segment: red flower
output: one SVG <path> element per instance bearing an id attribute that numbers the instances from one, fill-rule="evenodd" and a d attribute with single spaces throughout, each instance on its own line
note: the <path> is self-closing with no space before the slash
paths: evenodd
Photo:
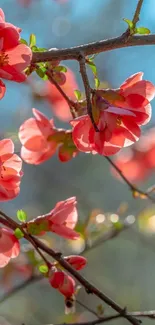
<path id="1" fill-rule="evenodd" d="M 87 259 L 85 257 L 76 255 L 70 255 L 72 256 L 67 256 L 65 259 L 71 266 L 77 270 L 81 270 L 82 269 L 86 266 L 87 262 Z"/>
<path id="2" fill-rule="evenodd" d="M 53 232 L 62 237 L 73 240 L 78 238 L 80 236 L 77 232 L 73 230 L 76 225 L 78 218 L 78 216 L 76 206 L 76 199 L 77 198 L 73 197 L 63 201 L 61 201 L 56 204 L 55 208 L 48 213 L 44 215 L 40 216 L 35 219 L 32 220 L 26 224 L 28 232 L 31 234 L 40 235 L 38 236 L 43 235 L 46 231 L 50 231 Z"/>
<path id="3" fill-rule="evenodd" d="M 32 52 L 30 48 L 24 44 L 20 44 L 19 42 L 20 38 L 20 34 L 19 33 L 21 30 L 13 25 L 5 22 L 5 17 L 3 12 L 1 8 L 0 11 L 0 77 L 8 80 L 12 80 L 17 82 L 21 82 L 25 81 L 26 77 L 26 76 L 23 72 L 24 69 L 30 64 L 32 56 Z M 0 86 L 0 97 L 1 99 L 4 95 L 5 91 L 5 86 L 1 81 Z"/>
<path id="4" fill-rule="evenodd" d="M 0 30 L 7 27 L 7 28 L 11 28 L 10 27 L 14 29 L 15 31 L 16 29 L 16 33 L 11 29 L 10 29 L 6 31 L 10 33 L 10 38 L 11 38 L 9 43 L 11 44 L 12 40 L 14 42 L 16 38 L 16 43 L 17 41 L 16 45 L 17 45 L 20 38 L 20 34 L 19 33 L 21 32 L 21 28 L 19 28 L 12 24 L 5 21 L 5 15 L 2 9 L 0 7 Z"/>
<path id="5" fill-rule="evenodd" d="M 14 198 L 19 194 L 20 190 L 20 185 L 22 173 L 21 171 L 22 165 L 22 161 L 18 155 L 14 154 L 14 145 L 11 139 L 5 139 L 1 141 L 0 142 L 0 201 L 4 201 L 9 200 Z"/>
<path id="6" fill-rule="evenodd" d="M 48 120 L 44 114 L 33 108 L 33 113 L 35 118 L 31 118 L 25 121 L 21 126 L 19 130 L 19 138 L 23 146 L 22 147 L 21 152 L 21 156 L 24 161 L 31 164 L 39 164 L 45 161 L 55 154 L 57 147 L 57 142 L 53 140 L 54 141 L 48 141 L 48 137 L 54 134 L 55 132 L 54 123 L 53 125 L 53 120 Z"/>
<path id="7" fill-rule="evenodd" d="M 61 293 L 67 298 L 71 298 L 74 295 L 75 291 L 75 282 L 73 278 L 64 272 L 62 271 L 55 271 L 54 273 L 53 271 L 49 278 L 49 281 L 52 287 L 56 289 Z"/>
<path id="8" fill-rule="evenodd" d="M 12 28 L 5 28 L 1 30 L 0 31 L 0 36 L 2 41 L 0 43 L 0 77 L 8 80 L 12 80 L 18 82 L 22 82 L 26 80 L 26 76 L 23 72 L 24 69 L 30 64 L 32 56 L 32 53 L 30 48 L 24 44 L 19 44 L 17 45 L 15 40 L 14 44 L 10 44 L 9 40 L 10 34 L 8 30 L 10 29 L 16 32 L 16 30 Z"/>
<path id="9" fill-rule="evenodd" d="M 5 228 L 0 228 L 0 268 L 1 268 L 7 265 L 9 262 L 11 258 L 15 258 L 19 255 L 20 251 L 20 246 L 19 242 L 15 236 L 12 231 Z"/>
<path id="10" fill-rule="evenodd" d="M 102 155 L 112 155 L 118 152 L 122 148 L 130 145 L 139 139 L 141 133 L 140 128 L 141 125 L 148 123 L 151 115 L 151 106 L 149 101 L 153 99 L 155 95 L 155 86 L 148 81 L 142 80 L 142 73 L 139 73 L 126 80 L 126 82 L 117 90 L 98 90 L 93 97 L 93 109 L 96 115 L 97 111 L 98 117 L 96 123 L 100 132 L 96 133 L 88 115 L 83 116 L 76 119 L 71 122 L 73 129 L 72 137 L 75 144 L 80 151 L 89 152 L 96 152 Z"/>
<path id="11" fill-rule="evenodd" d="M 52 157 L 56 152 L 58 147 L 58 154 L 60 161 L 65 162 L 73 158 L 77 155 L 78 151 L 72 139 L 72 134 L 70 130 L 66 131 L 62 129 L 56 129 L 54 126 L 53 120 L 48 120 L 47 117 L 36 109 L 32 109 L 35 118 L 31 118 L 25 121 L 21 126 L 19 130 L 19 138 L 22 144 L 21 152 L 21 156 L 24 161 L 30 164 L 34 164 L 36 165 L 42 163 Z"/>
<path id="12" fill-rule="evenodd" d="M 51 108 L 55 116 L 59 118 L 59 119 L 63 121 L 67 121 L 71 120 L 72 116 L 71 117 L 70 109 L 65 99 L 64 98 L 57 89 L 51 82 L 47 81 L 46 84 L 46 93 L 45 95 L 47 99 L 51 105 Z M 65 84 L 61 86 L 66 95 L 73 100 L 77 99 L 76 98 L 74 94 L 74 90 L 79 88 L 78 87 L 75 77 L 73 73 L 70 69 L 67 68 L 67 72 L 65 73 L 66 79 L 66 80 Z"/>
<path id="13" fill-rule="evenodd" d="M 69 130 L 68 129 L 65 133 L 64 139 L 62 145 L 61 144 L 58 150 L 58 156 L 60 161 L 62 162 L 66 162 L 76 157 L 79 152 L 79 151 L 75 145 L 72 138 L 72 132 Z"/>
<path id="14" fill-rule="evenodd" d="M 61 201 L 56 204 L 55 208 L 45 215 L 46 220 L 48 220 L 49 224 L 49 230 L 65 238 L 74 240 L 78 238 L 79 234 L 73 230 L 77 222 L 78 218 L 78 216 L 76 206 L 77 202 L 75 196 L 64 201 Z"/>

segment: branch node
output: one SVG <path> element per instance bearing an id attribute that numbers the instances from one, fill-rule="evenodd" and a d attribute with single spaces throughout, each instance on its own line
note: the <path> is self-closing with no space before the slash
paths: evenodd
<path id="1" fill-rule="evenodd" d="M 82 51 L 81 53 L 80 51 L 78 59 L 80 67 L 80 71 L 84 86 L 85 90 L 86 97 L 87 103 L 87 112 L 90 118 L 96 132 L 99 132 L 99 130 L 96 124 L 94 119 L 92 110 L 91 95 L 91 88 L 89 82 L 89 81 L 86 70 L 86 60 L 84 55 Z"/>

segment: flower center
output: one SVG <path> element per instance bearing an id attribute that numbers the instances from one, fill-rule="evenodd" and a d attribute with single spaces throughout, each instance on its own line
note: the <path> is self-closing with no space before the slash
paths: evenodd
<path id="1" fill-rule="evenodd" d="M 118 116 L 116 121 L 116 125 L 119 126 L 120 126 L 122 122 L 122 118 L 119 116 Z"/>
<path id="2" fill-rule="evenodd" d="M 3 179 L 4 177 L 4 172 L 5 174 L 6 169 L 2 164 L 1 162 L 0 165 L 0 178 Z"/>
<path id="3" fill-rule="evenodd" d="M 5 54 L 5 52 L 0 52 L 0 67 L 2 67 L 8 64 L 9 63 L 9 59 L 8 54 Z"/>

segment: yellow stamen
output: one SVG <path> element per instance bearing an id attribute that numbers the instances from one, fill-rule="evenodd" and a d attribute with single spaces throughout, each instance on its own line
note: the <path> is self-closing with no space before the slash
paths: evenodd
<path id="1" fill-rule="evenodd" d="M 5 52 L 0 52 L 0 67 L 7 65 L 9 63 L 9 59 L 8 54 L 5 54 Z"/>
<path id="2" fill-rule="evenodd" d="M 122 122 L 122 118 L 118 116 L 117 119 L 116 123 L 118 127 L 119 126 L 120 126 Z"/>

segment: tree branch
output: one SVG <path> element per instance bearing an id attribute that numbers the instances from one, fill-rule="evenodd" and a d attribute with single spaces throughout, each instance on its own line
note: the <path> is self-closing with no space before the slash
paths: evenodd
<path id="1" fill-rule="evenodd" d="M 130 315 L 127 314 L 126 308 L 123 308 L 114 301 L 112 299 L 102 292 L 100 290 L 87 280 L 77 271 L 64 259 L 61 253 L 57 252 L 55 252 L 52 248 L 48 247 L 42 242 L 36 238 L 30 235 L 29 235 L 24 231 L 22 229 L 22 227 L 17 223 L 10 218 L 4 213 L 0 211 L 0 215 L 1 215 L 5 218 L 8 223 L 8 227 L 9 227 L 14 230 L 18 227 L 22 230 L 25 238 L 30 242 L 31 242 L 35 249 L 37 247 L 40 252 L 40 249 L 46 253 L 54 259 L 67 271 L 83 286 L 88 294 L 93 294 L 99 298 L 114 309 L 116 311 L 123 317 L 127 319 L 131 324 L 135 325 L 139 325 L 139 321 L 134 317 Z M 1 217 L 1 221 L 2 223 L 2 219 Z"/>
<path id="2" fill-rule="evenodd" d="M 53 84 L 54 84 L 54 85 L 63 97 L 67 102 L 70 108 L 71 113 L 73 118 L 77 117 L 75 115 L 74 109 L 76 108 L 76 103 L 69 98 L 58 83 L 57 83 L 53 77 L 53 76 L 50 70 L 48 69 L 47 68 L 46 74 L 48 77 L 49 81 Z"/>
<path id="3" fill-rule="evenodd" d="M 134 12 L 134 16 L 132 21 L 134 25 L 135 27 L 136 25 L 139 20 L 140 13 L 142 8 L 143 2 L 145 0 L 138 0 L 138 2 L 135 13 Z"/>
<path id="4" fill-rule="evenodd" d="M 65 60 L 78 60 L 80 53 L 82 52 L 84 56 L 86 56 L 100 53 L 117 49 L 135 46 L 150 45 L 155 45 L 155 34 L 151 34 L 153 35 L 132 36 L 127 40 L 126 41 L 126 37 L 122 35 L 118 37 L 99 41 L 74 47 L 61 49 L 56 51 L 52 50 L 44 52 L 34 52 L 33 54 L 32 63 L 45 62 L 51 61 L 56 59 Z"/>
<path id="5" fill-rule="evenodd" d="M 87 74 L 86 67 L 86 63 L 85 56 L 81 53 L 79 57 L 79 59 L 80 71 L 84 86 L 85 90 L 86 97 L 87 103 L 87 112 L 90 118 L 96 132 L 99 132 L 99 130 L 94 120 L 92 109 L 91 96 L 91 88 L 89 82 L 89 80 Z"/>
<path id="6" fill-rule="evenodd" d="M 125 219 L 121 225 L 123 227 L 118 228 L 114 227 L 105 233 L 94 241 L 93 240 L 92 246 L 86 243 L 86 246 L 83 252 L 82 251 L 82 255 L 84 255 L 91 250 L 91 251 L 102 244 L 109 240 L 113 239 L 119 235 L 122 231 L 129 229 L 132 225 L 134 223 L 129 222 L 128 218 L 125 218 Z"/>
<path id="7" fill-rule="evenodd" d="M 123 179 L 130 189 L 131 190 L 134 197 L 146 198 L 153 202 L 154 204 L 155 202 L 155 198 L 154 198 L 150 195 L 150 191 L 144 191 L 138 188 L 129 181 L 124 175 L 121 170 L 122 169 L 119 169 L 115 163 L 107 156 L 105 156 L 105 158 L 110 164 L 118 173 L 122 179 Z"/>
<path id="8" fill-rule="evenodd" d="M 107 316 L 100 317 L 94 312 L 89 308 L 79 301 L 77 301 L 79 305 L 80 305 L 85 308 L 91 313 L 98 317 L 98 318 L 92 321 L 85 322 L 81 323 L 74 323 L 69 325 L 94 325 L 106 322 L 118 318 L 123 317 L 122 315 L 118 314 Z M 39 281 L 44 278 L 43 277 L 42 275 L 37 275 L 39 276 L 32 276 L 24 282 L 21 284 L 17 286 L 7 293 L 0 299 L 0 303 L 4 302 L 7 298 L 8 299 L 19 291 L 23 289 L 29 285 L 33 284 L 35 282 Z M 146 318 L 155 319 L 155 310 L 151 310 L 153 311 L 140 311 L 128 312 L 127 314 L 131 316 L 141 317 Z"/>

